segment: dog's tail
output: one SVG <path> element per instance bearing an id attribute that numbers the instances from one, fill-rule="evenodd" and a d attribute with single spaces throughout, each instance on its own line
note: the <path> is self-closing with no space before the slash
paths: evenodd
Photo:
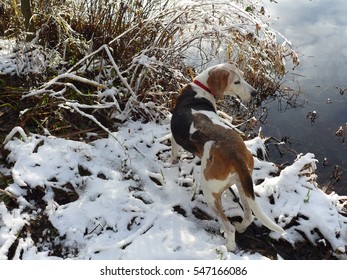
<path id="1" fill-rule="evenodd" d="M 248 198 L 248 202 L 255 216 L 258 218 L 261 223 L 271 230 L 272 230 L 281 234 L 282 234 L 286 231 L 283 230 L 283 228 L 276 224 L 267 216 L 266 215 L 253 198 Z"/>
<path id="2" fill-rule="evenodd" d="M 248 168 L 245 163 L 243 167 L 242 165 L 244 164 L 240 164 L 238 165 L 237 165 L 239 170 L 237 170 L 245 195 L 250 207 L 255 215 L 261 223 L 271 230 L 272 230 L 281 234 L 285 232 L 282 227 L 281 227 L 273 222 L 263 211 L 257 203 L 255 199 L 252 177 L 251 176 Z"/>

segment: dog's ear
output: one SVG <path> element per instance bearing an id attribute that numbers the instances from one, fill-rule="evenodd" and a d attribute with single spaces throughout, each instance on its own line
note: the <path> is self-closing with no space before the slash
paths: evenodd
<path id="1" fill-rule="evenodd" d="M 211 70 L 210 70 L 208 74 L 207 84 L 211 92 L 216 98 L 220 99 L 224 99 L 224 93 L 227 87 L 228 83 L 229 74 L 231 74 L 226 69 L 220 68 L 215 68 Z"/>

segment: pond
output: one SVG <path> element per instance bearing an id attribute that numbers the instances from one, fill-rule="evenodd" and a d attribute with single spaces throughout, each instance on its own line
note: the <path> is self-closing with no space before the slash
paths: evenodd
<path id="1" fill-rule="evenodd" d="M 318 161 L 317 166 L 318 183 L 335 191 L 341 195 L 347 195 L 347 40 L 347 7 L 344 0 L 311 0 L 294 1 L 290 0 L 278 0 L 277 3 L 266 1 L 266 7 L 275 21 L 271 26 L 291 41 L 300 58 L 300 66 L 288 72 L 284 80 L 284 85 L 294 90 L 289 94 L 299 93 L 298 99 L 288 105 L 284 100 L 269 102 L 264 104 L 268 114 L 265 122 L 262 126 L 262 130 L 266 137 L 270 135 L 279 140 L 286 140 L 286 144 L 282 146 L 270 145 L 270 159 L 278 163 L 291 162 L 295 157 L 295 153 L 314 153 Z"/>

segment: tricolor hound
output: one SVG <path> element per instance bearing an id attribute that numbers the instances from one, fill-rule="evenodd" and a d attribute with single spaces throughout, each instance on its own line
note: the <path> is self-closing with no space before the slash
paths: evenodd
<path id="1" fill-rule="evenodd" d="M 207 203 L 214 211 L 218 218 L 227 237 L 227 250 L 232 251 L 236 250 L 235 235 L 235 229 L 239 232 L 244 232 L 253 221 L 251 209 L 257 218 L 268 228 L 282 234 L 284 230 L 267 217 L 255 200 L 251 174 L 253 170 L 254 161 L 253 156 L 238 133 L 221 122 L 217 114 L 216 99 L 223 99 L 225 95 L 237 96 L 246 101 L 257 94 L 256 90 L 244 80 L 240 70 L 234 64 L 224 63 L 209 68 L 197 76 L 192 83 L 185 86 L 177 99 L 171 120 L 172 140 L 172 159 L 176 160 L 179 146 L 201 158 L 201 187 Z M 225 214 L 222 207 L 221 196 L 226 189 L 230 188 L 234 184 L 236 184 L 244 209 L 244 216 L 242 222 L 231 224 Z"/>

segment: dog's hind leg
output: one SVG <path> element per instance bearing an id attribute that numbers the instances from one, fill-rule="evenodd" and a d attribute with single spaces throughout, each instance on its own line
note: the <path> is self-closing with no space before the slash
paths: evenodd
<path id="1" fill-rule="evenodd" d="M 228 219 L 223 210 L 222 204 L 222 200 L 221 196 L 225 189 L 229 188 L 229 185 L 225 186 L 227 182 L 214 179 L 209 179 L 211 180 L 206 179 L 204 172 L 207 168 L 207 160 L 209 156 L 209 152 L 205 152 L 202 158 L 201 165 L 201 187 L 206 201 L 208 205 L 214 212 L 217 216 L 218 220 L 222 227 L 227 239 L 227 244 L 226 246 L 229 251 L 233 251 L 236 249 L 235 234 L 235 229 Z"/>
<path id="2" fill-rule="evenodd" d="M 228 219 L 223 210 L 221 196 L 225 188 L 216 187 L 216 180 L 206 181 L 203 177 L 201 181 L 201 186 L 203 191 L 204 197 L 208 205 L 214 212 L 217 216 L 218 220 L 222 227 L 227 239 L 227 243 L 226 248 L 227 246 L 228 251 L 235 251 L 236 247 L 235 236 L 235 229 Z M 218 192 L 212 192 L 216 189 L 222 189 Z"/>
<path id="3" fill-rule="evenodd" d="M 235 235 L 235 227 L 231 223 L 225 214 L 223 210 L 222 203 L 222 193 L 230 187 L 230 177 L 226 176 L 221 178 L 221 176 L 218 177 L 218 173 L 220 170 L 220 166 L 218 159 L 219 154 L 216 154 L 216 150 L 219 146 L 215 146 L 215 141 L 208 141 L 204 146 L 204 150 L 203 155 L 201 159 L 201 186 L 205 199 L 209 206 L 216 214 L 227 239 L 227 249 L 230 251 L 234 251 L 236 248 Z M 219 169 L 216 170 L 216 166 L 219 166 Z"/>
<path id="4" fill-rule="evenodd" d="M 241 201 L 241 202 L 243 206 L 244 216 L 242 222 L 240 223 L 237 222 L 233 223 L 237 231 L 241 233 L 244 232 L 253 221 L 253 217 L 252 213 L 251 208 L 248 201 L 244 191 L 239 181 L 238 181 L 234 183 L 236 184 Z"/>

